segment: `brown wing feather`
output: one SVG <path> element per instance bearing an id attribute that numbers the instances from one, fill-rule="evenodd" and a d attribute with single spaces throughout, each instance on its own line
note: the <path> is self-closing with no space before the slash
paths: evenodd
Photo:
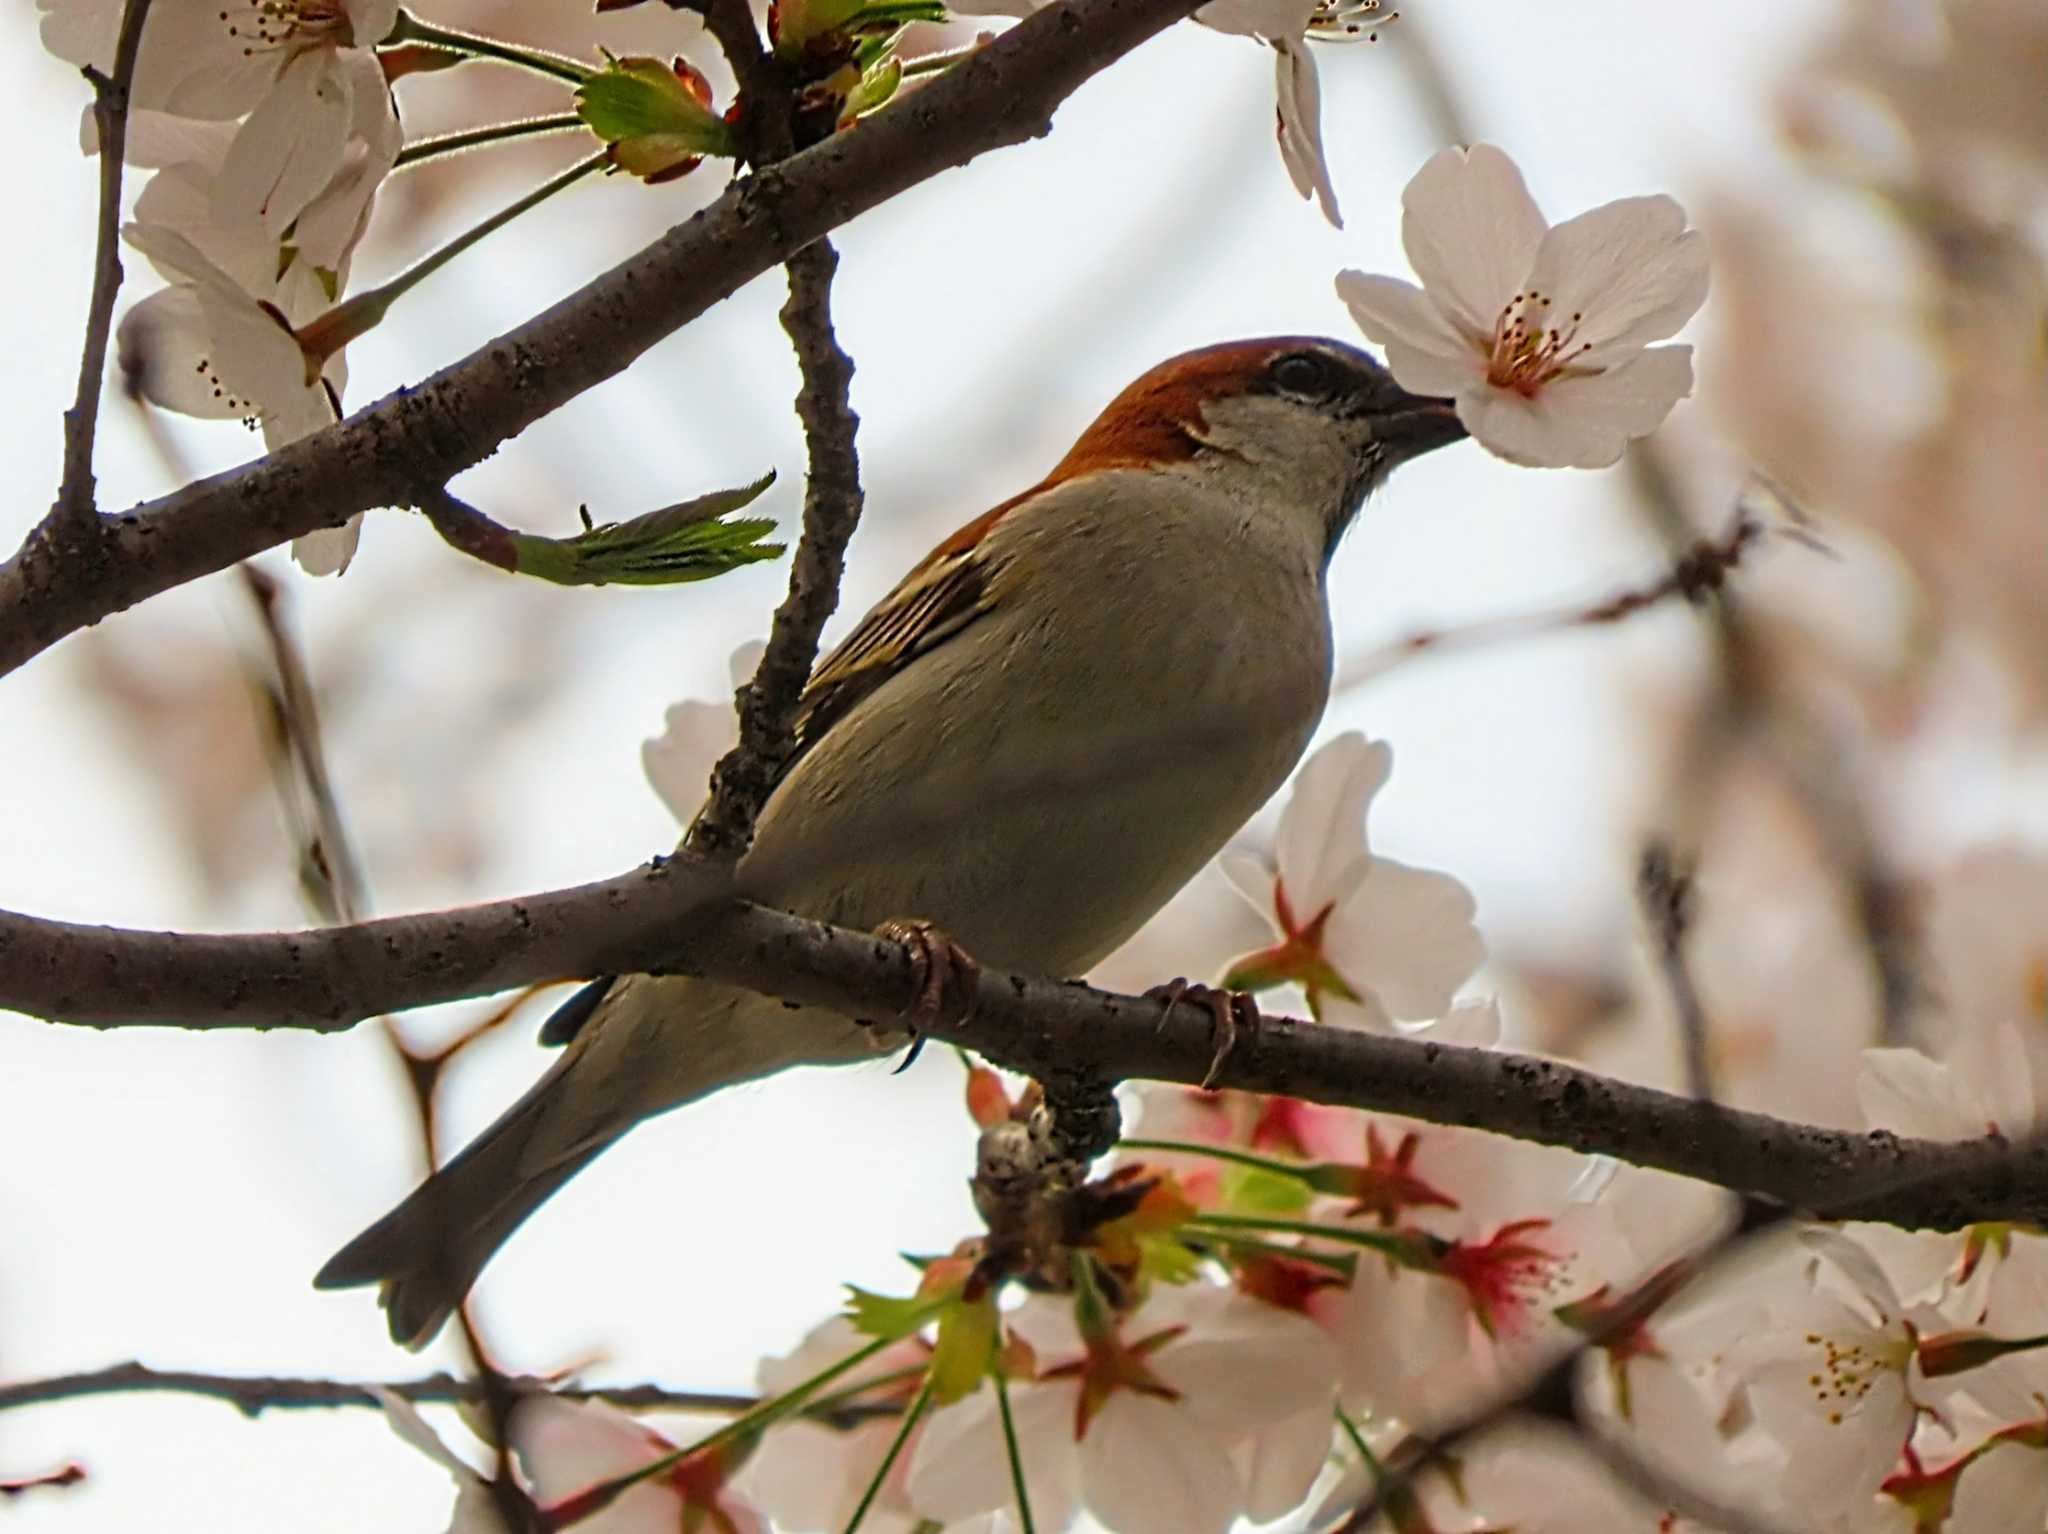
<path id="1" fill-rule="evenodd" d="M 914 659 L 970 626 L 988 607 L 988 571 L 971 546 L 953 552 L 942 546 L 864 617 L 844 641 L 819 664 L 804 692 L 797 724 L 797 746 L 791 763 L 815 745 L 840 718 Z"/>

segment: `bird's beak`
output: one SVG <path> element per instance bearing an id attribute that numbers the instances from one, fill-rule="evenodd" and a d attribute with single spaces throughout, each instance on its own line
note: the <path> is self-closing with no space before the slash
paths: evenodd
<path id="1" fill-rule="evenodd" d="M 1405 461 L 1468 436 L 1451 400 L 1404 394 L 1400 399 L 1374 414 L 1374 439 L 1386 448 L 1394 458 Z"/>

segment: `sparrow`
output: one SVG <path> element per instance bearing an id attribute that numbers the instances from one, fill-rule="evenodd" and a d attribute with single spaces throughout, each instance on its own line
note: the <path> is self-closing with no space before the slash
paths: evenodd
<path id="1" fill-rule="evenodd" d="M 1278 337 L 1218 344 L 1164 361 L 1119 394 L 1040 483 L 967 522 L 920 561 L 817 667 L 802 697 L 795 744 L 735 874 L 739 894 L 807 917 L 858 928 L 917 917 L 984 962 L 1025 973 L 1077 976 L 1116 949 L 1207 863 L 1284 782 L 1306 747 L 1327 703 L 1333 660 L 1326 577 L 1333 553 L 1367 496 L 1397 465 L 1466 435 L 1450 402 L 1406 393 L 1370 355 L 1333 339 Z M 542 1031 L 567 1049 L 531 1089 L 454 1159 L 332 1258 L 313 1281 L 324 1289 L 377 1283 L 395 1341 L 419 1348 L 439 1330 L 495 1252 L 542 1202 L 641 1119 L 797 1064 L 852 1063 L 898 1047 L 902 1033 L 688 977 L 601 978 L 570 999 Z"/>

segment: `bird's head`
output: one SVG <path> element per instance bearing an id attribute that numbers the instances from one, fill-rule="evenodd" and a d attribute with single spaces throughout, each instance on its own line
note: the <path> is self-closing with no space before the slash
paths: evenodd
<path id="1" fill-rule="evenodd" d="M 1326 550 L 1334 547 L 1364 499 L 1400 463 L 1466 436 L 1450 400 L 1411 395 L 1375 359 L 1356 347 L 1327 338 L 1288 336 L 1223 343 L 1183 354 L 1158 365 L 1121 392 L 1085 431 L 1048 480 L 1048 484 L 1111 468 L 1163 469 L 1242 480 L 1245 497 L 1269 502 L 1282 514 L 1317 518 Z"/>

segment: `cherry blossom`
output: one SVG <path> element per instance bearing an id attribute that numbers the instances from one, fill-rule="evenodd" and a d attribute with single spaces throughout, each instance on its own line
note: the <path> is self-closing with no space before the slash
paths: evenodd
<path id="1" fill-rule="evenodd" d="M 1491 145 L 1443 150 L 1426 163 L 1404 190 L 1403 242 L 1423 286 L 1351 270 L 1339 274 L 1337 288 L 1368 337 L 1385 345 L 1391 372 L 1410 391 L 1454 398 L 1460 419 L 1483 447 L 1512 462 L 1539 467 L 1602 467 L 1616 461 L 1629 440 L 1650 433 L 1693 386 L 1690 346 L 1647 346 L 1677 332 L 1701 305 L 1707 290 L 1706 248 L 1677 203 L 1665 196 L 1636 197 L 1607 204 L 1553 227 L 1547 225 L 1510 157 Z"/>
<path id="2" fill-rule="evenodd" d="M 457 1497 L 446 1534 L 495 1534 L 503 1525 L 489 1486 L 474 1468 L 452 1451 L 412 1404 L 380 1385 L 365 1386 L 384 1409 L 386 1421 L 403 1441 L 449 1471 L 456 1484 Z"/>
<path id="3" fill-rule="evenodd" d="M 1316 63 L 1305 41 L 1324 6 L 1317 0 L 1212 0 L 1193 17 L 1198 23 L 1228 34 L 1253 37 L 1268 43 L 1275 50 L 1277 140 L 1286 172 L 1303 198 L 1313 198 L 1333 227 L 1343 227 L 1322 144 L 1320 86 Z"/>
<path id="4" fill-rule="evenodd" d="M 1828 1516 L 1867 1506 L 1898 1463 L 1920 1420 L 1924 1383 L 1916 1366 L 1916 1341 L 1920 1331 L 1941 1332 L 1948 1325 L 1937 1312 L 1905 1306 L 1882 1269 L 1856 1243 L 1834 1232 L 1814 1228 L 1801 1237 L 1811 1256 L 1796 1269 L 1796 1277 L 1769 1290 L 1767 1319 L 1730 1354 L 1730 1369 L 1741 1382 L 1759 1427 L 1784 1454 L 1773 1489 L 1781 1504 Z"/>
<path id="5" fill-rule="evenodd" d="M 1036 1527 L 1061 1529 L 1082 1509 L 1115 1534 L 1222 1534 L 1256 1502 L 1262 1516 L 1300 1504 L 1327 1455 L 1336 1383 L 1325 1338 L 1303 1318 L 1202 1282 L 1163 1288 L 1121 1321 L 1105 1318 L 1084 1333 L 1070 1304 L 1050 1299 L 1032 1299 L 1009 1319 L 1036 1357 L 1034 1378 L 1012 1382 L 1008 1395 Z M 986 1389 L 934 1414 L 913 1457 L 908 1483 L 910 1501 L 921 1514 L 944 1523 L 1015 1505 L 994 1390 Z"/>
<path id="6" fill-rule="evenodd" d="M 211 3 L 167 5 L 152 12 L 145 28 L 131 100 L 142 110 L 208 120 L 247 119 L 236 133 L 218 190 L 221 215 L 259 217 L 272 235 L 280 234 L 342 171 L 352 140 L 363 140 L 395 157 L 398 139 L 397 117 L 373 49 L 393 28 L 398 0 L 215 0 Z M 123 6 L 116 0 L 43 0 L 43 43 L 54 54 L 75 63 L 109 69 Z"/>
<path id="7" fill-rule="evenodd" d="M 1362 37 L 1381 8 L 1379 0 L 1212 0 L 1193 14 L 1195 22 L 1224 34 L 1254 38 L 1273 47 L 1276 57 L 1276 136 L 1284 168 L 1300 196 L 1314 200 L 1333 227 L 1343 227 L 1323 146 L 1320 117 L 1321 93 L 1317 68 L 1306 41 L 1311 37 L 1348 40 Z M 956 15 L 1030 16 L 1048 0 L 965 0 L 948 6 Z"/>
<path id="8" fill-rule="evenodd" d="M 574 1508 L 578 1496 L 673 1453 L 677 1445 L 619 1410 L 599 1401 L 573 1402 L 548 1394 L 522 1401 L 512 1417 L 511 1438 L 534 1498 L 544 1509 Z M 721 1534 L 771 1534 L 768 1520 L 728 1484 L 743 1447 L 727 1445 L 689 1456 L 574 1522 L 582 1534 L 668 1534 L 680 1528 L 701 1528 Z"/>
<path id="9" fill-rule="evenodd" d="M 845 1528 L 892 1444 L 900 1424 L 890 1417 L 877 1417 L 842 1429 L 802 1417 L 779 1425 L 766 1436 L 741 1477 L 746 1494 L 782 1529 L 799 1534 L 836 1534 Z M 872 1340 L 841 1315 L 814 1327 L 789 1356 L 762 1360 L 757 1381 L 765 1396 L 792 1390 Z M 930 1350 L 913 1338 L 884 1349 L 833 1384 L 833 1394 L 859 1392 L 860 1402 L 907 1404 L 915 1395 Z M 861 1524 L 864 1534 L 906 1534 L 917 1522 L 904 1490 L 910 1458 L 901 1456 Z"/>
<path id="10" fill-rule="evenodd" d="M 738 718 L 732 701 L 707 702 L 689 698 L 668 706 L 661 735 L 645 740 L 641 751 L 643 770 L 656 794 L 680 824 L 688 825 L 704 802 L 713 765 L 738 742 Z M 737 646 L 729 660 L 729 673 L 734 689 L 743 685 L 755 670 L 765 646 L 757 640 Z"/>
<path id="11" fill-rule="evenodd" d="M 137 223 L 124 229 L 125 238 L 178 281 L 130 309 L 119 329 L 120 356 L 148 400 L 167 409 L 211 419 L 248 419 L 260 425 L 268 446 L 276 448 L 326 426 L 337 418 L 346 372 L 339 345 L 327 350 L 307 345 L 303 331 L 292 327 L 315 302 L 291 302 L 296 314 L 279 305 L 292 296 L 276 283 L 244 286 L 173 226 Z M 354 554 L 362 519 L 359 515 L 342 528 L 323 530 L 294 540 L 293 557 L 312 574 L 340 574 Z"/>
<path id="12" fill-rule="evenodd" d="M 1697 1528 L 1644 1501 L 1616 1482 L 1571 1433 L 1518 1421 L 1486 1433 L 1468 1446 L 1461 1445 L 1454 1470 L 1429 1470 L 1417 1478 L 1410 1496 L 1365 1527 L 1372 1534 L 1629 1534 L 1700 1534 Z M 1363 1465 L 1353 1467 L 1324 1500 L 1324 1514 L 1311 1526 L 1329 1527 L 1338 1513 L 1365 1502 L 1375 1490 L 1375 1476 Z"/>
<path id="13" fill-rule="evenodd" d="M 1397 1019 L 1435 1019 L 1450 1011 L 1454 994 L 1485 957 L 1484 944 L 1472 923 L 1475 902 L 1462 884 L 1449 875 L 1417 869 L 1371 853 L 1365 832 L 1369 805 L 1391 773 L 1392 749 L 1354 732 L 1334 738 L 1304 763 L 1280 823 L 1271 860 L 1235 853 L 1224 860 L 1225 873 L 1276 928 L 1278 943 L 1234 961 L 1223 983 L 1235 989 L 1256 989 L 1287 983 L 1299 984 L 1316 1019 L 1384 1031 Z M 1468 1010 L 1458 1027 L 1487 1043 L 1493 1011 L 1487 1006 Z"/>

